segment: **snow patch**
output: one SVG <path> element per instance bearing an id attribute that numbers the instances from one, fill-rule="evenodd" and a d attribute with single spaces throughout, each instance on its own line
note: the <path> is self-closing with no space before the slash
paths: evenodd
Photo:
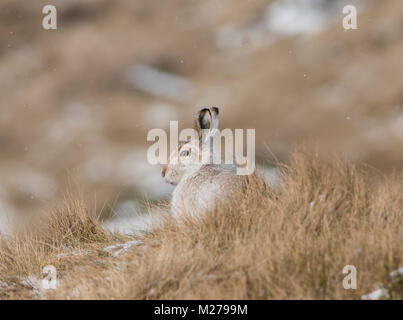
<path id="1" fill-rule="evenodd" d="M 144 213 L 143 214 L 144 210 L 137 201 L 131 200 L 127 200 L 119 204 L 114 211 L 114 216 L 111 218 L 103 222 L 103 228 L 111 232 L 117 232 L 126 235 L 130 235 L 139 234 L 150 231 L 162 223 L 163 216 L 157 212 L 151 213 Z"/>
<path id="2" fill-rule="evenodd" d="M 189 98 L 192 91 L 192 86 L 190 80 L 178 75 L 157 69 L 151 66 L 137 64 L 127 69 L 126 76 L 127 80 L 137 89 L 162 98 L 166 98 L 177 101 L 181 101 Z"/>
<path id="3" fill-rule="evenodd" d="M 301 34 L 309 34 L 323 31 L 329 23 L 329 19 L 334 13 L 334 8 L 329 6 L 329 1 L 323 0 L 284 0 L 276 2 L 267 8 L 266 13 L 265 22 L 268 29 L 269 30 L 275 33 L 291 36 Z"/>
<path id="4" fill-rule="evenodd" d="M 378 289 L 369 294 L 365 295 L 362 296 L 362 300 L 377 300 L 389 298 L 389 294 L 387 289 L 380 288 L 382 289 Z"/>
<path id="5" fill-rule="evenodd" d="M 133 246 L 137 246 L 142 244 L 143 243 L 139 240 L 134 240 L 123 243 L 121 243 L 105 247 L 103 250 L 109 253 L 114 256 L 117 256 L 122 253 L 127 251 Z"/>
<path id="6" fill-rule="evenodd" d="M 396 278 L 400 276 L 403 276 L 403 267 L 398 268 L 400 269 L 391 272 L 390 274 L 390 278 L 392 279 Z"/>
<path id="7" fill-rule="evenodd" d="M 128 235 L 132 235 L 139 234 L 144 232 L 151 231 L 154 227 L 160 223 L 159 219 L 148 214 L 142 215 L 118 216 L 107 220 L 103 223 L 103 227 L 107 230 L 114 233 L 117 232 L 121 234 Z"/>
<path id="8" fill-rule="evenodd" d="M 216 37 L 216 44 L 221 49 L 233 49 L 246 47 L 251 48 L 256 48 L 269 45 L 278 39 L 283 37 L 301 35 L 313 35 L 322 32 L 339 18 L 342 19 L 342 8 L 348 4 L 357 5 L 362 10 L 363 4 L 361 0 L 341 0 L 337 1 L 329 0 L 279 0 L 267 6 L 264 13 L 261 18 L 252 25 L 236 26 L 230 23 L 223 26 L 218 30 Z"/>

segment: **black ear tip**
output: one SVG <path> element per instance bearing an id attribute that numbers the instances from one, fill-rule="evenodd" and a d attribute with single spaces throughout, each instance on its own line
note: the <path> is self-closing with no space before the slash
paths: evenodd
<path id="1" fill-rule="evenodd" d="M 216 114 L 218 115 L 219 113 L 219 108 L 215 107 L 212 107 L 212 111 Z"/>
<path id="2" fill-rule="evenodd" d="M 204 108 L 200 110 L 199 113 L 199 120 L 202 120 L 206 113 L 210 114 L 211 116 L 210 110 L 208 108 Z"/>
<path id="3" fill-rule="evenodd" d="M 199 110 L 199 114 L 197 120 L 197 124 L 198 128 L 203 129 L 208 129 L 210 128 L 211 120 L 211 113 L 210 109 L 206 108 Z"/>
<path id="4" fill-rule="evenodd" d="M 199 113 L 200 115 L 204 115 L 206 112 L 210 112 L 208 108 L 204 108 L 200 110 Z"/>

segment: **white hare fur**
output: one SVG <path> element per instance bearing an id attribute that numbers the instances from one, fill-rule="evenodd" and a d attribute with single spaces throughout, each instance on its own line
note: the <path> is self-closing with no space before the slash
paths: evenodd
<path id="1" fill-rule="evenodd" d="M 178 150 L 173 152 L 170 156 L 168 165 L 164 166 L 162 174 L 166 182 L 177 186 L 173 192 L 171 203 L 171 210 L 175 218 L 181 218 L 186 214 L 197 218 L 201 213 L 214 211 L 217 205 L 232 200 L 234 195 L 241 191 L 245 177 L 236 175 L 235 166 L 230 165 L 207 163 L 209 164 L 201 164 L 199 160 L 200 152 L 205 155 L 207 154 L 207 159 L 212 160 L 214 152 L 211 146 L 210 137 L 218 127 L 219 122 L 218 120 L 219 112 L 218 108 L 200 109 L 196 122 L 196 128 L 199 135 L 198 139 L 193 138 L 179 146 Z M 207 135 L 202 135 L 202 129 L 204 134 L 207 130 Z"/>

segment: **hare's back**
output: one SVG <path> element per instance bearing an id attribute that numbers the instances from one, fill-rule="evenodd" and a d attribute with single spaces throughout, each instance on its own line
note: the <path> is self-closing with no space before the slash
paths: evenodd
<path id="1" fill-rule="evenodd" d="M 197 214 L 201 211 L 212 211 L 219 205 L 232 200 L 241 189 L 244 181 L 243 177 L 236 175 L 235 171 L 230 168 L 224 168 L 220 166 L 208 165 L 201 168 L 198 172 L 187 178 L 178 185 L 174 191 L 172 205 L 172 209 L 175 211 L 185 211 L 189 213 Z"/>

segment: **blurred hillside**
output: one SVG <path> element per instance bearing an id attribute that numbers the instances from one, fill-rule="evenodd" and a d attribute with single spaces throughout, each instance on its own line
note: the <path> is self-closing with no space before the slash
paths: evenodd
<path id="1" fill-rule="evenodd" d="M 266 145 L 280 160 L 286 160 L 292 146 L 300 142 L 342 154 L 353 161 L 364 161 L 383 171 L 403 168 L 403 2 L 394 0 L 376 1 L 347 1 L 357 5 L 359 30 L 345 31 L 342 27 L 342 7 L 348 2 L 325 0 L 264 1 L 256 0 L 183 0 L 159 1 L 55 0 L 50 2 L 58 8 L 58 30 L 48 32 L 42 28 L 42 7 L 50 1 L 23 1 L 1 0 L 0 8 L 0 213 L 26 212 L 33 213 L 56 203 L 64 193 L 70 178 L 81 186 L 94 204 L 127 208 L 135 205 L 134 199 L 142 195 L 157 200 L 172 191 L 162 180 L 159 167 L 149 165 L 146 160 L 147 132 L 154 127 L 168 128 L 170 120 L 179 120 L 183 128 L 192 126 L 194 113 L 202 106 L 219 106 L 222 114 L 221 127 L 255 128 L 257 156 L 261 162 L 270 157 Z"/>

